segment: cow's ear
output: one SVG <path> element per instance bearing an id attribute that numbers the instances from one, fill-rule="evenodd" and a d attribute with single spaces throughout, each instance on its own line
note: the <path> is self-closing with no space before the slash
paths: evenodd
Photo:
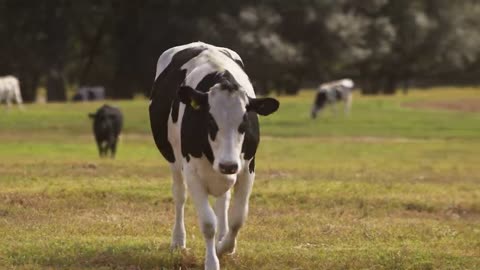
<path id="1" fill-rule="evenodd" d="M 89 118 L 94 119 L 96 115 L 96 113 L 89 113 L 88 116 Z"/>
<path id="2" fill-rule="evenodd" d="M 189 106 L 196 110 L 203 108 L 206 108 L 208 105 L 208 94 L 196 90 L 188 86 L 181 86 L 178 92 L 178 96 L 181 102 Z"/>
<path id="3" fill-rule="evenodd" d="M 247 111 L 253 111 L 261 115 L 265 116 L 273 113 L 278 110 L 279 106 L 279 101 L 273 98 L 257 98 L 253 99 L 251 98 L 249 99 L 249 103 L 247 106 Z"/>

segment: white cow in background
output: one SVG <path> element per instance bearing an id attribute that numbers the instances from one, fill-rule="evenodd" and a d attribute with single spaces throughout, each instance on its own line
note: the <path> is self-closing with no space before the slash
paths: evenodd
<path id="1" fill-rule="evenodd" d="M 312 118 L 316 118 L 318 112 L 322 109 L 327 105 L 330 104 L 335 113 L 336 111 L 335 103 L 342 101 L 344 102 L 344 109 L 345 115 L 348 115 L 351 107 L 353 97 L 352 92 L 354 86 L 354 82 L 350 79 L 343 79 L 339 80 L 321 84 L 318 88 L 314 103 L 312 108 L 311 115 Z"/>
<path id="2" fill-rule="evenodd" d="M 23 103 L 20 90 L 19 82 L 17 78 L 13 76 L 9 75 L 7 76 L 0 77 L 0 103 L 4 101 L 7 105 L 8 109 L 11 105 L 12 101 L 16 103 L 21 109 L 22 107 L 22 103 Z"/>

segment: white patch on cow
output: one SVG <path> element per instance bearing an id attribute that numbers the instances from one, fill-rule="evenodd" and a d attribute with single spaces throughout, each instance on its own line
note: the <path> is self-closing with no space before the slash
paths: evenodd
<path id="1" fill-rule="evenodd" d="M 354 86 L 354 84 L 352 80 L 350 79 L 342 79 L 341 81 L 340 79 L 340 84 L 344 87 L 349 88 L 353 88 Z"/>
<path id="2" fill-rule="evenodd" d="M 156 80 L 158 76 L 162 73 L 171 62 L 172 59 L 175 54 L 180 51 L 186 49 L 199 46 L 203 46 L 204 43 L 200 42 L 195 42 L 193 43 L 187 44 L 179 46 L 173 47 L 165 51 L 159 58 L 157 62 L 157 65 L 155 79 Z"/>
<path id="3" fill-rule="evenodd" d="M 174 55 L 180 51 L 190 48 L 197 47 L 205 47 L 216 50 L 217 51 L 220 49 L 228 51 L 234 59 L 239 61 L 243 63 L 243 62 L 239 55 L 234 51 L 227 48 L 222 47 L 218 47 L 208 44 L 198 41 L 200 42 L 195 42 L 179 46 L 174 47 L 167 50 L 160 56 L 157 62 L 157 65 L 155 79 L 162 73 L 171 62 Z"/>

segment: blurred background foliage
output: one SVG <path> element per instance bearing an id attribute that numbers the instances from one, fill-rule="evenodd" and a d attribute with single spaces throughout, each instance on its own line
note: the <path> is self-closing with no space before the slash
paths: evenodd
<path id="1" fill-rule="evenodd" d="M 108 97 L 115 99 L 128 99 L 139 93 L 148 95 L 152 84 L 157 60 L 160 54 L 169 47 L 199 40 L 216 45 L 228 47 L 238 52 L 246 64 L 246 69 L 257 91 L 263 95 L 273 90 L 280 94 L 296 94 L 300 88 L 317 86 L 320 82 L 346 77 L 352 77 L 364 94 L 392 94 L 398 89 L 406 91 L 410 85 L 478 84 L 480 79 L 480 3 L 475 0 L 363 0 L 254 0 L 205 0 L 201 1 L 187 0 L 84 0 L 80 1 L 58 0 L 0 0 L 0 75 L 12 74 L 18 76 L 22 84 L 22 94 L 26 101 L 34 101 L 40 86 L 45 87 L 47 101 L 63 101 L 67 99 L 66 90 L 70 86 L 89 85 L 102 85 L 106 87 Z"/>

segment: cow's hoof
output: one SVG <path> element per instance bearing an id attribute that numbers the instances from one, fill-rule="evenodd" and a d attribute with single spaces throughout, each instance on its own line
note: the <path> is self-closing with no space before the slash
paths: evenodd
<path id="1" fill-rule="evenodd" d="M 235 241 L 228 241 L 226 238 L 225 240 L 220 242 L 217 246 L 217 250 L 216 248 L 217 254 L 218 256 L 227 255 L 233 255 L 235 252 Z"/>
<path id="2" fill-rule="evenodd" d="M 213 253 L 212 256 L 208 256 L 208 254 L 205 259 L 205 270 L 220 270 L 220 264 L 218 258 Z"/>
<path id="3" fill-rule="evenodd" d="M 185 242 L 172 242 L 170 246 L 170 250 L 173 251 L 178 250 L 182 250 L 186 249 L 186 245 Z"/>

